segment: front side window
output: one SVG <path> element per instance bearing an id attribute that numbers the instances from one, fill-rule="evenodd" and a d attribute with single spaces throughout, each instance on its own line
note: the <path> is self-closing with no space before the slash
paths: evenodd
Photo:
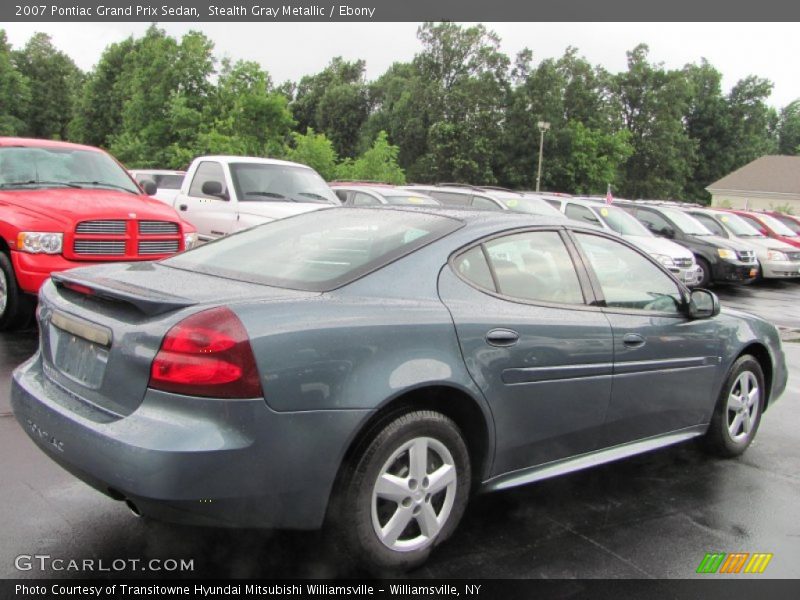
<path id="1" fill-rule="evenodd" d="M 576 237 L 600 284 L 606 306 L 625 309 L 648 310 L 665 313 L 679 313 L 683 302 L 679 287 L 672 279 L 645 257 L 634 250 L 617 241 L 595 235 L 576 233 Z"/>
<path id="2" fill-rule="evenodd" d="M 484 246 L 496 278 L 497 292 L 503 295 L 529 301 L 554 303 L 583 304 L 584 300 L 574 264 L 559 234 L 552 231 L 538 231 L 509 235 L 486 242 Z"/>
<path id="3" fill-rule="evenodd" d="M 728 237 L 725 230 L 714 218 L 707 215 L 701 214 L 693 214 L 693 216 L 712 232 L 716 235 L 724 238 Z"/>
<path id="4" fill-rule="evenodd" d="M 222 199 L 220 195 L 215 195 L 209 194 L 203 191 L 203 186 L 209 182 L 215 182 L 220 184 L 221 195 L 227 193 L 225 178 L 221 164 L 214 161 L 204 161 L 199 164 L 191 183 L 189 193 L 190 196 L 218 200 Z"/>
<path id="5" fill-rule="evenodd" d="M 594 225 L 599 225 L 600 221 L 592 211 L 591 209 L 574 203 L 567 203 L 565 210 L 565 215 L 570 219 Z"/>
<path id="6" fill-rule="evenodd" d="M 441 202 L 442 204 L 456 206 L 469 206 L 472 197 L 468 194 L 465 194 L 453 192 L 447 192 L 436 190 L 431 190 L 426 193 L 432 197 Z"/>
<path id="7" fill-rule="evenodd" d="M 658 214 L 654 212 L 646 210 L 638 209 L 636 213 L 636 218 L 646 226 L 651 232 L 663 235 L 667 230 L 672 229 L 672 226 L 662 217 Z"/>

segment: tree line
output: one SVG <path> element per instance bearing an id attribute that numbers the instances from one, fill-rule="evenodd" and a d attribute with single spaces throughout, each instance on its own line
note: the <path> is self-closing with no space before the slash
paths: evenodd
<path id="1" fill-rule="evenodd" d="M 410 62 L 396 62 L 376 80 L 366 81 L 366 62 L 333 58 L 321 72 L 278 84 L 256 61 L 216 59 L 212 40 L 193 30 L 177 40 L 153 24 L 143 36 L 108 45 L 93 70 L 85 73 L 43 33 L 36 33 L 23 48 L 13 49 L 0 29 L 0 134 L 72 140 L 105 148 L 131 168 L 182 168 L 199 154 L 227 154 L 281 157 L 310 164 L 328 179 L 366 179 L 393 182 L 458 182 L 533 189 L 540 142 L 539 120 L 551 123 L 544 139 L 542 189 L 585 194 L 604 193 L 609 183 L 618 197 L 708 200 L 706 185 L 763 154 L 800 154 L 800 98 L 779 110 L 768 105 L 773 83 L 754 74 L 739 81 L 723 94 L 720 72 L 705 60 L 673 70 L 651 61 L 644 43 L 627 52 L 627 69 L 615 74 L 589 62 L 571 47 L 561 57 L 536 60 L 529 49 L 511 58 L 500 50 L 500 38 L 483 25 L 463 26 L 451 23 L 426 23 L 418 28 L 419 51 Z"/>

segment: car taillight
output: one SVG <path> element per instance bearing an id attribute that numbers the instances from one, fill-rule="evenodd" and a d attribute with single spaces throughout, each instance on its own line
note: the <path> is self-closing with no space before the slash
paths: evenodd
<path id="1" fill-rule="evenodd" d="M 186 395 L 220 398 L 254 398 L 263 396 L 260 380 L 253 353 L 246 331 L 237 316 L 229 308 L 219 307 L 194 314 L 175 325 L 169 330 L 152 364 L 149 388 Z"/>

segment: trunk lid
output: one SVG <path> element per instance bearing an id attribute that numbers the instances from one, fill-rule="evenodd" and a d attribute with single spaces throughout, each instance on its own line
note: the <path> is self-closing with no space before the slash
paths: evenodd
<path id="1" fill-rule="evenodd" d="M 243 302 L 270 302 L 316 296 L 316 293 L 294 291 L 179 270 L 154 263 L 117 264 L 83 268 L 57 274 L 41 288 L 39 316 L 42 358 L 46 377 L 66 391 L 115 417 L 122 417 L 132 413 L 141 404 L 147 389 L 151 364 L 168 329 L 191 314 L 211 307 Z"/>

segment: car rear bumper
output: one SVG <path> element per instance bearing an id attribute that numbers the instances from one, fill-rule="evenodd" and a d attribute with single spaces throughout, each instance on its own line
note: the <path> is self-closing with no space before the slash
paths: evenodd
<path id="1" fill-rule="evenodd" d="M 39 353 L 14 372 L 11 399 L 16 418 L 34 442 L 50 457 L 74 475 L 110 497 L 130 501 L 142 515 L 173 522 L 214 526 L 313 529 L 321 527 L 339 465 L 352 435 L 370 411 L 360 410 L 288 412 L 280 413 L 271 410 L 262 399 L 242 400 L 219 400 L 189 397 L 149 390 L 138 409 L 123 419 L 106 413 L 56 386 L 43 372 Z"/>

